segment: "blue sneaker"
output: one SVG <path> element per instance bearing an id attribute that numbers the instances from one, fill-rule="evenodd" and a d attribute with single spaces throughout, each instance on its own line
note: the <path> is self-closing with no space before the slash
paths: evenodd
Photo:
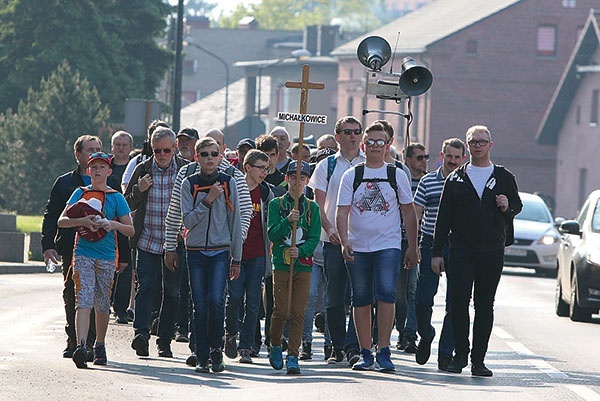
<path id="1" fill-rule="evenodd" d="M 270 364 L 275 370 L 279 370 L 283 369 L 284 363 L 283 364 L 282 347 L 280 346 L 272 346 L 269 355 L 269 360 Z"/>
<path id="2" fill-rule="evenodd" d="M 286 362 L 287 374 L 290 375 L 300 374 L 300 369 L 298 363 L 298 358 L 295 356 L 288 356 Z"/>
<path id="3" fill-rule="evenodd" d="M 395 371 L 395 367 L 391 360 L 391 352 L 389 347 L 385 347 L 378 350 L 376 356 L 376 360 L 379 366 L 379 372 L 391 372 Z"/>
<path id="4" fill-rule="evenodd" d="M 363 348 L 360 353 L 359 360 L 352 366 L 352 370 L 358 370 L 362 371 L 373 370 L 375 367 L 375 361 L 373 355 L 369 349 Z"/>

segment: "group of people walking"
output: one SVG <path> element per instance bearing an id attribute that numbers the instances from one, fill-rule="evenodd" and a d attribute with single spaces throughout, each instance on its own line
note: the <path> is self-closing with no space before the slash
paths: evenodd
<path id="1" fill-rule="evenodd" d="M 119 323 L 127 323 L 126 306 L 134 310 L 132 347 L 139 357 L 148 357 L 154 312 L 158 314 L 156 347 L 159 357 L 172 357 L 171 341 L 176 338 L 189 339 L 191 353 L 186 363 L 202 373 L 224 371 L 224 356 L 251 364 L 265 342 L 272 368 L 299 375 L 300 361 L 312 358 L 312 325 L 322 285 L 325 345 L 324 352 L 328 364 L 347 364 L 354 370 L 395 371 L 390 343 L 394 326 L 399 331 L 397 349 L 415 353 L 417 364 L 428 362 L 435 334 L 431 313 L 441 274 L 447 273 L 446 311 L 438 349 L 438 369 L 459 374 L 471 358 L 471 374 L 478 376 L 492 376 L 484 361 L 493 323 L 493 302 L 502 269 L 504 248 L 512 240 L 512 219 L 522 208 L 513 174 L 490 161 L 492 137 L 486 126 L 473 126 L 466 132 L 466 143 L 455 137 L 443 142 L 437 169 L 428 173 L 426 147 L 413 142 L 404 151 L 404 164 L 395 159 L 393 126 L 383 119 L 363 128 L 360 120 L 347 115 L 336 122 L 334 134 L 321 137 L 315 152 L 305 145 L 291 147 L 286 128 L 278 127 L 256 139 L 246 138 L 239 142 L 235 157 L 227 153 L 224 133 L 214 128 L 201 137 L 194 128 L 185 128 L 176 134 L 163 121 L 150 124 L 145 152 L 135 157 L 124 156 L 133 146 L 132 136 L 122 130 L 112 135 L 112 156 L 102 152 L 99 137 L 80 136 L 73 147 L 78 168 L 59 177 L 53 186 L 44 216 L 42 242 L 45 258 L 56 262 L 62 256 L 67 343 L 63 356 L 72 358 L 77 368 L 107 364 L 105 340 L 111 303 Z M 472 348 L 469 341 L 469 305 L 472 294 L 475 307 Z M 260 322 L 261 311 L 265 317 L 264 338 Z M 468 148 L 471 161 L 463 165 Z M 131 292 L 132 272 L 135 291 Z"/>

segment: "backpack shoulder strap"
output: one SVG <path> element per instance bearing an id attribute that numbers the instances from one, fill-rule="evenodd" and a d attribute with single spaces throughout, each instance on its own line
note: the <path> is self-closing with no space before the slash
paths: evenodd
<path id="1" fill-rule="evenodd" d="M 388 164 L 387 167 L 387 175 L 389 183 L 393 190 L 397 200 L 398 205 L 400 205 L 400 203 L 398 193 L 398 187 L 396 177 L 396 169 L 399 168 L 392 164 Z"/>
<path id="2" fill-rule="evenodd" d="M 355 168 L 355 172 L 353 184 L 353 194 L 357 190 L 363 180 L 364 174 L 364 167 L 365 167 L 364 163 L 359 163 Z"/>
<path id="3" fill-rule="evenodd" d="M 197 163 L 193 162 L 188 164 L 187 163 L 185 175 L 186 177 L 190 177 L 195 171 Z"/>
<path id="4" fill-rule="evenodd" d="M 335 169 L 336 163 L 335 155 L 331 155 L 327 157 L 327 183 L 329 183 Z"/>
<path id="5" fill-rule="evenodd" d="M 231 165 L 225 170 L 225 174 L 229 176 L 229 177 L 233 177 L 235 172 L 236 167 L 232 165 Z"/>

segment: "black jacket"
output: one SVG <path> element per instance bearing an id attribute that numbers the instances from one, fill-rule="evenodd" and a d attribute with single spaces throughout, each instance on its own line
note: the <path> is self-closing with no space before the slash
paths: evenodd
<path id="1" fill-rule="evenodd" d="M 55 249 L 59 255 L 70 258 L 73 253 L 75 236 L 76 232 L 75 228 L 58 228 L 57 222 L 74 190 L 79 187 L 84 186 L 84 181 L 77 168 L 72 171 L 64 174 L 58 177 L 53 185 L 49 198 L 46 205 L 42 226 L 41 238 L 42 250 Z M 119 262 L 129 262 L 130 256 L 129 246 L 125 236 L 119 236 Z M 113 177 L 108 177 L 107 183 L 109 187 L 121 192 L 121 187 L 119 182 Z"/>
<path id="2" fill-rule="evenodd" d="M 514 216 L 520 212 L 522 207 L 515 178 L 513 174 L 502 166 L 495 165 L 492 174 L 486 183 L 481 200 L 478 195 L 466 172 L 467 163 L 457 169 L 447 177 L 443 189 L 436 221 L 433 248 L 432 252 L 433 256 L 442 256 L 442 249 L 449 239 L 451 247 L 465 249 L 477 252 L 501 250 L 513 241 L 513 228 L 512 223 Z M 496 203 L 495 196 L 502 194 L 508 198 L 509 206 L 506 212 L 501 212 Z"/>

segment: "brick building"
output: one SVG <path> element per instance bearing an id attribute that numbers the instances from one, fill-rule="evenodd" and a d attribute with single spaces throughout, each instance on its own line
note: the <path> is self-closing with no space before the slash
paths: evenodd
<path id="1" fill-rule="evenodd" d="M 377 99 L 373 96 L 364 97 L 364 67 L 357 61 L 356 48 L 366 36 L 377 35 L 386 39 L 394 49 L 396 43 L 394 72 L 399 72 L 402 56 L 409 55 L 431 70 L 434 76 L 433 86 L 426 94 L 412 99 L 412 108 L 415 118 L 411 130 L 412 139 L 424 143 L 432 154 L 437 154 L 443 139 L 453 136 L 464 137 L 467 128 L 475 123 L 490 126 L 495 144 L 492 151 L 492 160 L 505 165 L 516 174 L 520 189 L 529 192 L 537 191 L 555 196 L 556 146 L 542 145 L 536 141 L 536 133 L 555 89 L 591 8 L 598 5 L 598 0 L 437 0 L 384 26 L 335 49 L 332 55 L 339 57 L 338 98 L 338 116 L 350 114 L 361 116 L 363 108 L 406 111 L 406 102 L 400 105 Z M 403 131 L 405 119 L 401 117 L 372 113 L 364 117 L 366 123 L 378 118 L 386 118 L 394 123 L 399 133 Z M 430 161 L 430 168 L 434 167 L 436 161 Z M 389 63 L 383 70 L 389 70 Z"/>

